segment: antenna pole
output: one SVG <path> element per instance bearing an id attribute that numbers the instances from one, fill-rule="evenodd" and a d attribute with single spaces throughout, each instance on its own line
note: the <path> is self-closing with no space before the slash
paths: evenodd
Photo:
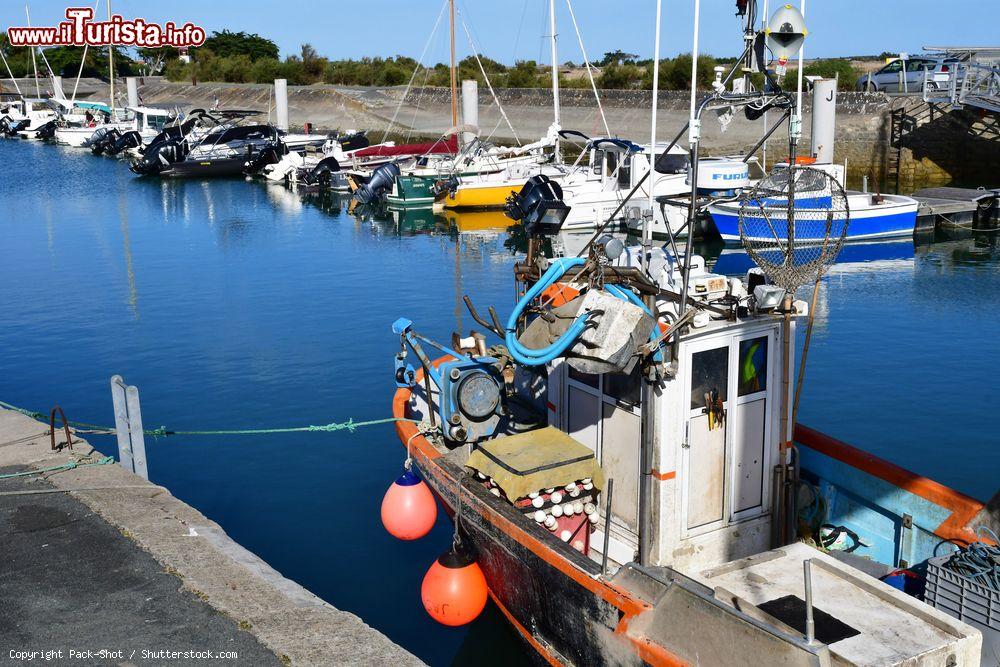
<path id="1" fill-rule="evenodd" d="M 114 45 L 109 43 L 108 47 L 109 59 L 109 67 L 110 87 L 109 91 L 110 101 L 111 116 L 113 120 L 116 118 L 115 106 L 114 85 L 115 78 L 113 57 L 114 51 Z M 112 21 L 112 17 L 111 0 L 107 0 L 108 22 Z"/>
<path id="2" fill-rule="evenodd" d="M 457 86 L 456 71 L 455 48 L 455 4 L 454 0 L 450 0 L 450 76 L 451 90 L 452 124 L 453 127 L 458 125 L 457 100 Z"/>
<path id="3" fill-rule="evenodd" d="M 37 66 L 34 47 L 31 47 L 30 50 L 32 66 L 35 81 L 36 91 L 36 97 L 41 98 L 40 86 L 39 84 Z M 28 4 L 26 2 L 25 9 L 28 27 L 31 28 L 31 22 Z"/>
<path id="4" fill-rule="evenodd" d="M 560 126 L 560 118 L 559 99 L 557 45 L 555 10 L 555 0 L 549 0 L 550 24 L 550 36 L 552 71 L 552 86 L 553 102 L 554 122 L 557 127 Z M 560 155 L 559 146 L 559 142 L 556 138 L 556 155 L 558 160 Z"/>
<path id="5" fill-rule="evenodd" d="M 652 229 L 655 216 L 655 208 L 654 193 L 656 177 L 652 172 L 656 161 L 657 117 L 658 101 L 658 85 L 662 0 L 656 0 L 655 34 L 654 43 L 651 117 L 651 128 L 650 149 L 648 157 L 651 180 L 649 184 L 649 192 L 648 201 L 650 209 L 650 218 L 643 227 L 643 267 L 648 273 L 649 258 L 652 242 Z M 664 223 L 668 224 L 665 218 Z"/>

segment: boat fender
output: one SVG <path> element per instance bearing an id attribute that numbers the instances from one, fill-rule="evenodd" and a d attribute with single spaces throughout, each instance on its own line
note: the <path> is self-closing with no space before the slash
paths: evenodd
<path id="1" fill-rule="evenodd" d="M 411 470 L 405 470 L 403 474 L 392 483 L 384 495 L 381 507 L 381 520 L 387 532 L 399 539 L 408 541 L 418 539 L 426 535 L 432 529 L 437 517 L 437 506 L 433 495 L 426 483 Z"/>
<path id="2" fill-rule="evenodd" d="M 421 588 L 421 596 L 425 609 L 433 619 L 442 624 L 450 626 L 459 626 L 464 625 L 476 619 L 484 609 L 488 598 L 488 587 L 482 570 L 462 546 L 454 546 L 436 560 L 424 577 Z"/>

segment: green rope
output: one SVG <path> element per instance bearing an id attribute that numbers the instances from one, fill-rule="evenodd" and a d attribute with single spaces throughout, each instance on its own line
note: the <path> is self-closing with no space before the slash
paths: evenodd
<path id="1" fill-rule="evenodd" d="M 115 459 L 109 455 L 93 462 L 83 463 L 76 461 L 70 461 L 62 465 L 46 468 L 15 473 L 4 474 L 0 474 L 0 479 L 15 478 L 22 477 L 50 472 L 59 472 L 79 468 L 102 465 L 106 465 L 115 463 Z"/>
<path id="2" fill-rule="evenodd" d="M 346 422 L 335 422 L 323 425 L 313 425 L 297 427 L 249 429 L 199 430 L 172 430 L 162 426 L 152 429 L 144 429 L 143 433 L 152 437 L 163 437 L 175 435 L 199 436 L 204 435 L 251 435 L 302 432 L 333 432 L 346 430 L 352 433 L 357 429 L 363 427 L 401 421 L 420 424 L 419 420 L 393 417 L 382 419 L 356 422 L 349 418 Z M 31 411 L 0 401 L 0 406 L 40 421 L 49 421 L 49 415 Z M 67 423 L 70 427 L 112 433 L 116 431 L 115 427 L 110 427 L 69 420 Z"/>

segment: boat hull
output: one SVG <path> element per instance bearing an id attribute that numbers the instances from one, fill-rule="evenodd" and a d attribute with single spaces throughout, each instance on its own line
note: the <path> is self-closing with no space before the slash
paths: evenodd
<path id="1" fill-rule="evenodd" d="M 460 186 L 454 193 L 450 193 L 444 197 L 441 203 L 445 209 L 476 209 L 480 210 L 497 209 L 502 209 L 510 195 L 521 187 L 524 183 L 516 185 L 508 184 L 489 186 Z"/>
<path id="2" fill-rule="evenodd" d="M 247 158 L 241 157 L 206 160 L 186 160 L 172 164 L 158 174 L 163 177 L 187 178 L 226 177 L 243 176 L 243 168 Z"/>
<path id="3" fill-rule="evenodd" d="M 421 176 L 396 176 L 391 193 L 387 197 L 387 202 L 391 205 L 398 207 L 432 206 L 436 197 L 433 190 L 435 179 Z"/>
<path id="4" fill-rule="evenodd" d="M 868 240 L 892 238 L 912 237 L 916 224 L 916 217 L 919 204 L 915 200 L 900 197 L 902 201 L 867 207 L 851 208 L 846 240 Z M 722 239 L 728 243 L 738 243 L 742 240 L 740 235 L 738 205 L 712 205 L 708 209 L 715 227 Z M 773 221 L 779 238 L 783 241 L 786 237 L 786 222 L 776 217 Z M 809 236 L 803 236 L 801 232 L 797 234 L 797 239 L 807 240 Z M 771 236 L 760 240 L 770 242 L 775 241 Z M 822 241 L 822 235 L 817 235 L 813 240 Z"/>

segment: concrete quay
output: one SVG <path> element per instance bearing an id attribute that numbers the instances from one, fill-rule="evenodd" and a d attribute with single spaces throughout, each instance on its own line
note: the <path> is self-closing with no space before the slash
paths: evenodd
<path id="1" fill-rule="evenodd" d="M 200 663 L 271 665 L 418 665 L 423 663 L 351 613 L 337 609 L 286 578 L 227 536 L 221 527 L 159 487 L 114 464 L 90 465 L 104 457 L 74 435 L 72 449 L 51 450 L 48 425 L 12 411 L 0 409 L 0 601 L 0 664 L 170 665 Z M 76 468 L 14 477 L 2 476 L 60 466 L 76 461 Z M 61 428 L 56 433 L 57 445 L 66 439 Z"/>

